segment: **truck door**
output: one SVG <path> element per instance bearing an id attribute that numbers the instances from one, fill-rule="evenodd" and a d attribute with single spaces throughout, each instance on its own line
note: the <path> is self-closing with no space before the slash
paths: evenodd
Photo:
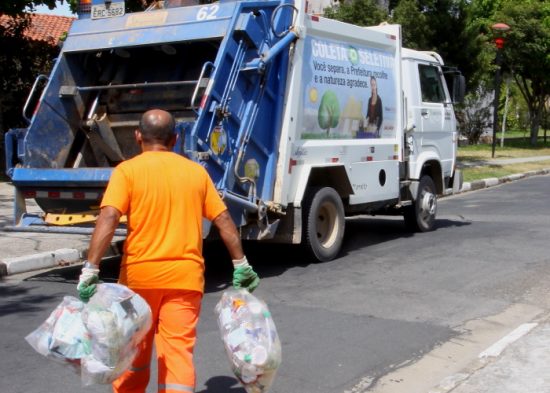
<path id="1" fill-rule="evenodd" d="M 454 148 L 453 140 L 454 136 L 453 123 L 453 113 L 451 104 L 444 87 L 444 82 L 443 75 L 439 66 L 428 64 L 418 64 L 419 69 L 420 87 L 421 91 L 420 118 L 422 137 L 422 150 L 434 150 L 440 156 L 443 174 L 445 177 L 451 175 L 454 161 Z"/>

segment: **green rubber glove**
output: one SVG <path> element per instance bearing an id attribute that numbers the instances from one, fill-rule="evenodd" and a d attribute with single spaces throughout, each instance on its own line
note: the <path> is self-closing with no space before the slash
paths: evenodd
<path id="1" fill-rule="evenodd" d="M 258 286 L 260 281 L 259 277 L 255 271 L 252 268 L 248 262 L 245 255 L 241 260 L 234 260 L 233 287 L 237 289 L 243 288 L 248 290 L 249 292 L 253 292 Z"/>
<path id="2" fill-rule="evenodd" d="M 90 268 L 85 266 L 81 271 L 81 275 L 79 277 L 79 282 L 77 286 L 77 290 L 79 293 L 79 298 L 85 303 L 95 294 L 96 290 L 96 284 L 100 281 L 98 276 L 99 272 L 99 268 Z"/>
<path id="3" fill-rule="evenodd" d="M 85 303 L 87 303 L 91 297 L 96 293 L 97 287 L 96 283 L 98 282 L 98 278 L 93 284 L 87 285 L 83 285 L 79 290 L 79 298 Z"/>

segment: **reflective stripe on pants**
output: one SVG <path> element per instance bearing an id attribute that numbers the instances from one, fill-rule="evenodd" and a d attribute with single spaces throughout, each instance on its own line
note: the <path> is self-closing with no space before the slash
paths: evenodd
<path id="1" fill-rule="evenodd" d="M 171 391 L 180 392 L 187 392 L 192 393 L 194 392 L 194 388 L 190 386 L 179 385 L 177 384 L 159 384 L 158 387 L 158 392 L 173 392 Z"/>
<path id="2" fill-rule="evenodd" d="M 193 364 L 193 352 L 196 339 L 196 330 L 202 297 L 202 293 L 195 291 L 168 289 L 132 289 L 143 297 L 151 307 L 153 319 L 153 326 L 141 344 L 131 369 L 122 374 L 112 385 L 114 393 L 144 393 L 149 382 L 150 370 L 148 366 L 150 364 L 154 340 L 156 348 L 158 367 L 158 386 L 159 392 L 167 393 L 184 392 L 194 392 L 195 380 L 195 372 Z"/>

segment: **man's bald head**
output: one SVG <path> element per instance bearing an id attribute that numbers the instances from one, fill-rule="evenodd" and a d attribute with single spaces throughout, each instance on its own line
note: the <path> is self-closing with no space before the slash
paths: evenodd
<path id="1" fill-rule="evenodd" d="M 175 121 L 172 115 L 166 111 L 158 109 L 154 109 L 146 112 L 142 115 L 139 125 L 139 129 L 141 133 L 143 141 L 148 144 L 159 143 L 164 145 L 168 145 L 174 136 L 175 132 Z"/>

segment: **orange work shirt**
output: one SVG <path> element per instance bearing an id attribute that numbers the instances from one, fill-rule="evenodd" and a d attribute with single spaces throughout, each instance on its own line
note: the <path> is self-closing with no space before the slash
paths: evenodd
<path id="1" fill-rule="evenodd" d="M 154 288 L 186 289 L 204 292 L 204 260 L 202 254 L 202 221 L 203 217 L 211 221 L 227 209 L 217 192 L 206 170 L 200 165 L 172 152 L 160 151 L 148 151 L 121 163 L 113 171 L 100 207 L 111 206 L 128 216 L 128 233 L 124 248 L 124 254 L 122 259 L 119 282 L 131 288 L 149 289 Z"/>

